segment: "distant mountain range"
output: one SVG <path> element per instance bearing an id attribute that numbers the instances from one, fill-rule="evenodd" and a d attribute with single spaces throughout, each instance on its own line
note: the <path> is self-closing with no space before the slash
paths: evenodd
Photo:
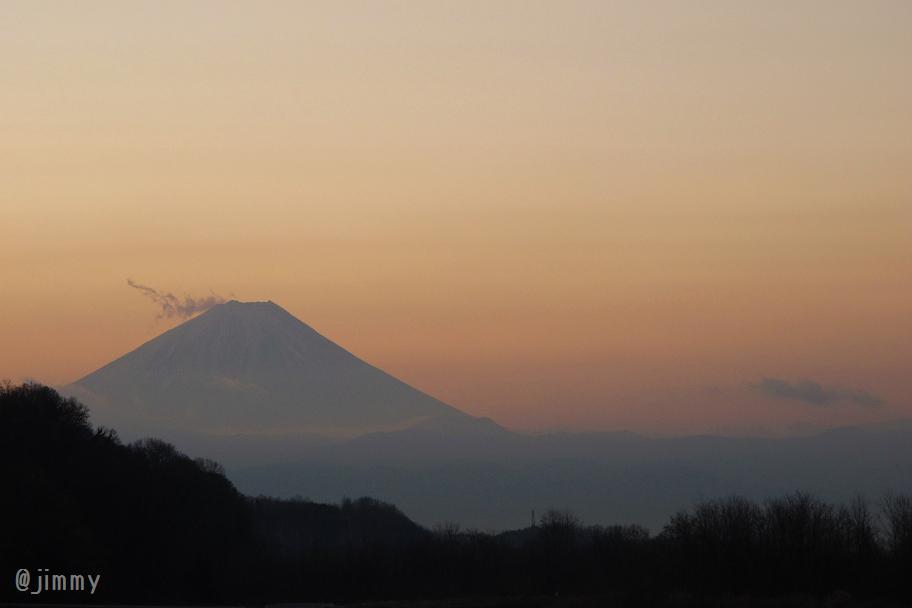
<path id="1" fill-rule="evenodd" d="M 656 531 L 672 514 L 701 500 L 738 495 L 758 500 L 802 490 L 834 502 L 849 502 L 858 494 L 876 503 L 887 493 L 912 493 L 912 429 L 844 428 L 804 438 L 733 438 L 706 436 L 653 439 L 625 433 L 559 434 L 530 437 L 504 431 L 466 435 L 415 429 L 311 446 L 280 462 L 255 466 L 233 465 L 228 473 L 242 491 L 249 494 L 301 495 L 321 502 L 345 496 L 370 495 L 397 505 L 412 518 L 425 525 L 451 521 L 486 530 L 512 529 L 528 523 L 532 509 L 540 513 L 547 508 L 570 509 L 589 523 L 638 523 Z"/>
<path id="2" fill-rule="evenodd" d="M 887 492 L 912 492 L 912 424 L 906 421 L 863 428 L 837 429 L 810 436 L 781 439 L 699 436 L 656 440 L 629 433 L 560 433 L 532 436 L 511 432 L 488 419 L 472 417 L 396 379 L 352 355 L 271 302 L 244 303 L 233 301 L 214 307 L 63 389 L 91 407 L 94 422 L 118 429 L 128 439 L 152 435 L 168 440 L 190 454 L 215 458 L 226 465 L 230 477 L 244 493 L 308 497 L 322 502 L 367 495 L 394 503 L 426 526 L 447 520 L 485 529 L 505 529 L 526 526 L 533 510 L 569 507 L 588 522 L 638 523 L 656 528 L 677 510 L 704 499 L 735 494 L 760 499 L 797 490 L 811 491 L 831 501 L 845 501 L 860 493 L 875 500 Z"/>

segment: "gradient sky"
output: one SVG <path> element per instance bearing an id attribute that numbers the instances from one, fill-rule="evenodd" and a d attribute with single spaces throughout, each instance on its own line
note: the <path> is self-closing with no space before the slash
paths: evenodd
<path id="1" fill-rule="evenodd" d="M 912 2 L 814 2 L 2 2 L 0 13 L 0 377 L 66 384 L 174 325 L 126 283 L 127 278 L 181 295 L 231 294 L 239 300 L 273 300 L 350 351 L 458 407 L 520 429 L 630 429 L 652 433 L 769 432 L 912 416 Z M 834 399 L 816 401 L 760 384 L 764 378 L 793 383 L 811 380 Z M 851 398 L 865 390 L 884 402 Z"/>

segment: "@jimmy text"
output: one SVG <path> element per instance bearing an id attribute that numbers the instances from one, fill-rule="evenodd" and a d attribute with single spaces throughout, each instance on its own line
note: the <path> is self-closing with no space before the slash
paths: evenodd
<path id="1" fill-rule="evenodd" d="M 15 586 L 18 591 L 35 595 L 57 592 L 86 592 L 93 596 L 99 586 L 101 574 L 74 574 L 52 573 L 46 568 L 38 568 L 33 572 L 25 568 L 17 570 L 15 577 Z"/>

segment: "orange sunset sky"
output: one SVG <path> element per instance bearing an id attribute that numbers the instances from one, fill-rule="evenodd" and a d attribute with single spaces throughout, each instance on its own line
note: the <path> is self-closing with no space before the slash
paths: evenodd
<path id="1" fill-rule="evenodd" d="M 912 2 L 782 2 L 2 2 L 0 15 L 0 377 L 65 385 L 173 326 L 126 279 L 178 294 L 273 301 L 357 355 L 457 407 L 519 429 L 627 429 L 650 433 L 771 433 L 912 416 Z M 829 398 L 816 401 L 762 388 L 764 377 L 785 383 L 815 382 Z"/>

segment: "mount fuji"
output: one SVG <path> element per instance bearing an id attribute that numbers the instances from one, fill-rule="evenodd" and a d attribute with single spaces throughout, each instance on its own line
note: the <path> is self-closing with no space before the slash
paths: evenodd
<path id="1" fill-rule="evenodd" d="M 344 496 L 372 496 L 395 504 L 425 526 L 450 519 L 470 527 L 508 529 L 526 524 L 530 509 L 569 508 L 587 521 L 637 523 L 658 527 L 677 510 L 701 499 L 737 494 L 760 500 L 800 489 L 834 501 L 849 501 L 857 493 L 876 499 L 887 491 L 912 492 L 912 431 L 907 427 L 837 429 L 814 436 L 777 439 L 711 437 L 649 438 L 629 433 L 555 433 L 531 436 L 506 430 L 487 418 L 474 418 L 400 381 L 346 351 L 272 302 L 228 302 L 213 307 L 61 390 L 88 405 L 94 423 L 114 428 L 126 441 L 151 436 L 170 441 L 186 453 L 217 459 L 240 490 L 250 495 L 304 496 L 330 503 Z"/>
<path id="2" fill-rule="evenodd" d="M 295 436 L 351 437 L 370 432 L 401 430 L 426 425 L 494 425 L 489 421 L 470 416 L 406 384 L 346 351 L 271 301 L 249 302 L 227 301 L 166 332 L 68 386 L 65 391 L 89 405 L 95 422 L 113 427 L 129 435 L 159 435 L 192 434 L 207 436 L 255 436 L 274 439 Z"/>

